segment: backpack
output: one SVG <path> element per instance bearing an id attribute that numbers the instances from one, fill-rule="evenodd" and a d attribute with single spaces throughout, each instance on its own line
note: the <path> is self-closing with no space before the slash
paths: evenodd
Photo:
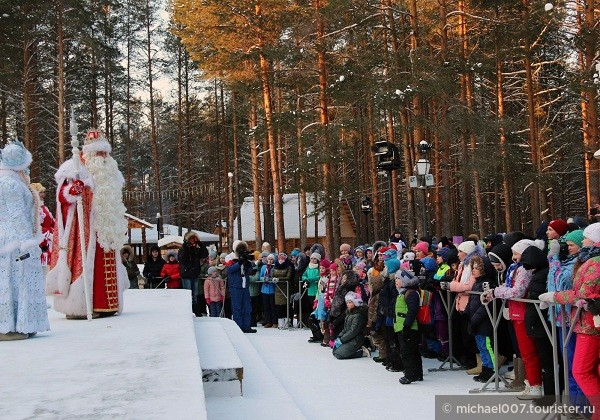
<path id="1" fill-rule="evenodd" d="M 431 297 L 431 291 L 419 289 L 420 301 L 420 306 L 416 316 L 418 324 L 425 325 L 431 324 L 432 320 L 430 307 Z"/>

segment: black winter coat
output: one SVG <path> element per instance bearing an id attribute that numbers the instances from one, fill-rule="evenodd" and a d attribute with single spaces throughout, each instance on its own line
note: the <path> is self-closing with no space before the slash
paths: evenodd
<path id="1" fill-rule="evenodd" d="M 201 272 L 201 260 L 202 260 L 208 257 L 208 250 L 203 244 L 197 244 L 197 246 L 192 246 L 188 241 L 184 241 L 182 248 L 178 251 L 178 258 L 180 265 L 180 274 L 182 279 L 199 279 Z"/>
<path id="2" fill-rule="evenodd" d="M 472 334 L 482 335 L 490 337 L 493 335 L 493 327 L 485 307 L 481 302 L 479 294 L 471 294 L 466 308 L 465 313 L 469 315 L 470 320 L 469 322 Z M 483 292 L 483 283 L 488 282 L 491 289 L 497 286 L 496 280 L 492 277 L 485 275 L 477 277 L 471 291 L 479 292 Z M 493 306 L 490 304 L 488 310 L 492 311 Z"/>
<path id="3" fill-rule="evenodd" d="M 148 257 L 143 270 L 143 276 L 148 279 L 160 277 L 160 274 L 164 265 L 167 262 L 159 255 L 155 261 L 151 255 Z"/>
<path id="4" fill-rule="evenodd" d="M 521 257 L 521 262 L 526 270 L 533 270 L 532 276 L 525 296 L 528 299 L 538 299 L 539 295 L 547 291 L 547 279 L 549 271 L 549 265 L 545 252 L 534 246 L 529 246 L 523 253 Z M 547 337 L 544 326 L 544 322 L 548 327 L 550 326 L 547 315 L 548 309 L 542 310 L 543 320 L 539 316 L 534 304 L 526 303 L 525 324 L 528 336 L 533 337 Z"/>
<path id="5" fill-rule="evenodd" d="M 380 293 L 378 311 L 378 315 L 383 317 L 382 321 L 381 325 L 385 325 L 385 317 L 395 317 L 395 309 L 396 299 L 398 296 L 398 291 L 395 286 L 395 282 L 388 277 L 384 281 L 383 286 Z"/>

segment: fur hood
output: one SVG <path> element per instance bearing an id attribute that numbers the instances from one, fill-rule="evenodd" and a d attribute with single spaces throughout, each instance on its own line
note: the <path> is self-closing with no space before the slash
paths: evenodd
<path id="1" fill-rule="evenodd" d="M 175 257 L 175 261 L 178 261 L 178 252 L 175 250 L 170 250 L 166 253 L 165 258 L 168 263 L 171 256 L 173 256 Z"/>
<path id="2" fill-rule="evenodd" d="M 189 239 L 193 236 L 195 236 L 198 242 L 200 242 L 200 240 L 199 236 L 195 231 L 191 230 L 185 234 L 184 239 L 185 241 L 189 241 Z"/>
<path id="3" fill-rule="evenodd" d="M 125 252 L 129 252 L 129 256 L 127 260 L 131 262 L 132 261 L 134 260 L 134 253 L 133 248 L 128 245 L 124 245 L 120 251 L 120 254 L 123 259 L 123 257 Z"/>

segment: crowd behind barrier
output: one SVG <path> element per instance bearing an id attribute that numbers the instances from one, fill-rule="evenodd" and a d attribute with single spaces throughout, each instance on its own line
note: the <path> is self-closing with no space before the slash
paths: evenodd
<path id="1" fill-rule="evenodd" d="M 187 287 L 195 294 L 193 310 L 198 317 L 207 314 L 233 318 L 244 332 L 254 333 L 256 325 L 283 330 L 311 329 L 310 343 L 320 344 L 339 359 L 370 357 L 391 372 L 401 372 L 399 382 L 404 385 L 423 381 L 422 358 L 437 358 L 441 363 L 433 372 L 464 369 L 479 385 L 468 392 L 518 392 L 517 398 L 545 406 L 566 403 L 577 407 L 584 417 L 592 417 L 592 411 L 600 411 L 600 303 L 600 224 L 596 223 L 582 229 L 557 218 L 547 224 L 544 238 L 535 240 L 520 232 L 490 235 L 482 240 L 473 235 L 457 245 L 447 238 L 423 238 L 406 245 L 398 231 L 389 240 L 353 247 L 343 243 L 337 256 L 327 256 L 321 244 L 286 252 L 272 253 L 269 243 L 252 254 L 244 242 L 236 241 L 231 253 L 218 255 L 197 250 L 198 261 L 185 261 L 200 273 L 189 282 L 165 282 L 166 287 Z M 161 265 L 152 252 L 144 272 L 145 278 L 152 267 Z M 169 255 L 169 264 L 175 264 L 178 256 Z M 210 288 L 214 281 L 224 287 Z M 426 380 L 435 380 L 436 375 L 430 375 Z M 218 303 L 218 312 L 211 309 Z"/>

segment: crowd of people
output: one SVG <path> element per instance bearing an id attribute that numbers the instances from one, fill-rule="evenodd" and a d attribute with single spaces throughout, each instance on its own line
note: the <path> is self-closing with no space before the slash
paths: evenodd
<path id="1" fill-rule="evenodd" d="M 179 279 L 169 265 L 179 264 L 180 281 L 169 280 L 166 287 L 184 287 L 192 290 L 195 314 L 231 317 L 245 333 L 254 333 L 258 324 L 266 328 L 310 327 L 310 342 L 328 348 L 338 360 L 376 355 L 373 360 L 392 372 L 403 372 L 400 383 L 407 384 L 423 380 L 422 357 L 448 361 L 450 341 L 456 358 L 476 382 L 486 383 L 503 364 L 511 366 L 505 377 L 522 400 L 535 400 L 536 404 L 555 403 L 555 370 L 559 371 L 559 390 L 568 387 L 571 405 L 599 407 L 600 385 L 600 314 L 600 223 L 584 225 L 557 219 L 547 222 L 538 239 L 521 232 L 489 235 L 481 240 L 474 234 L 455 246 L 449 238 L 422 238 L 407 245 L 398 230 L 388 240 L 354 247 L 342 243 L 339 254 L 329 259 L 320 243 L 286 252 L 273 252 L 268 242 L 263 244 L 261 251 L 251 253 L 244 242 L 236 241 L 230 254 L 210 254 L 192 235 L 187 236 L 178 257 L 172 252 L 167 263 L 153 249 L 144 269 L 144 276 Z M 493 343 L 494 329 L 489 313 L 493 299 L 506 301 L 497 328 L 497 343 Z M 562 348 L 567 352 L 569 383 L 563 384 Z M 547 333 L 553 320 L 559 330 L 555 344 Z M 190 272 L 191 261 L 187 255 L 191 246 L 196 263 Z M 448 293 L 452 297 L 450 311 L 443 305 Z M 563 348 L 563 341 L 572 325 L 573 332 Z M 558 365 L 554 365 L 553 348 L 558 350 Z M 449 323 L 453 324 L 453 338 L 449 338 Z M 555 317 L 548 310 L 553 305 Z"/>

